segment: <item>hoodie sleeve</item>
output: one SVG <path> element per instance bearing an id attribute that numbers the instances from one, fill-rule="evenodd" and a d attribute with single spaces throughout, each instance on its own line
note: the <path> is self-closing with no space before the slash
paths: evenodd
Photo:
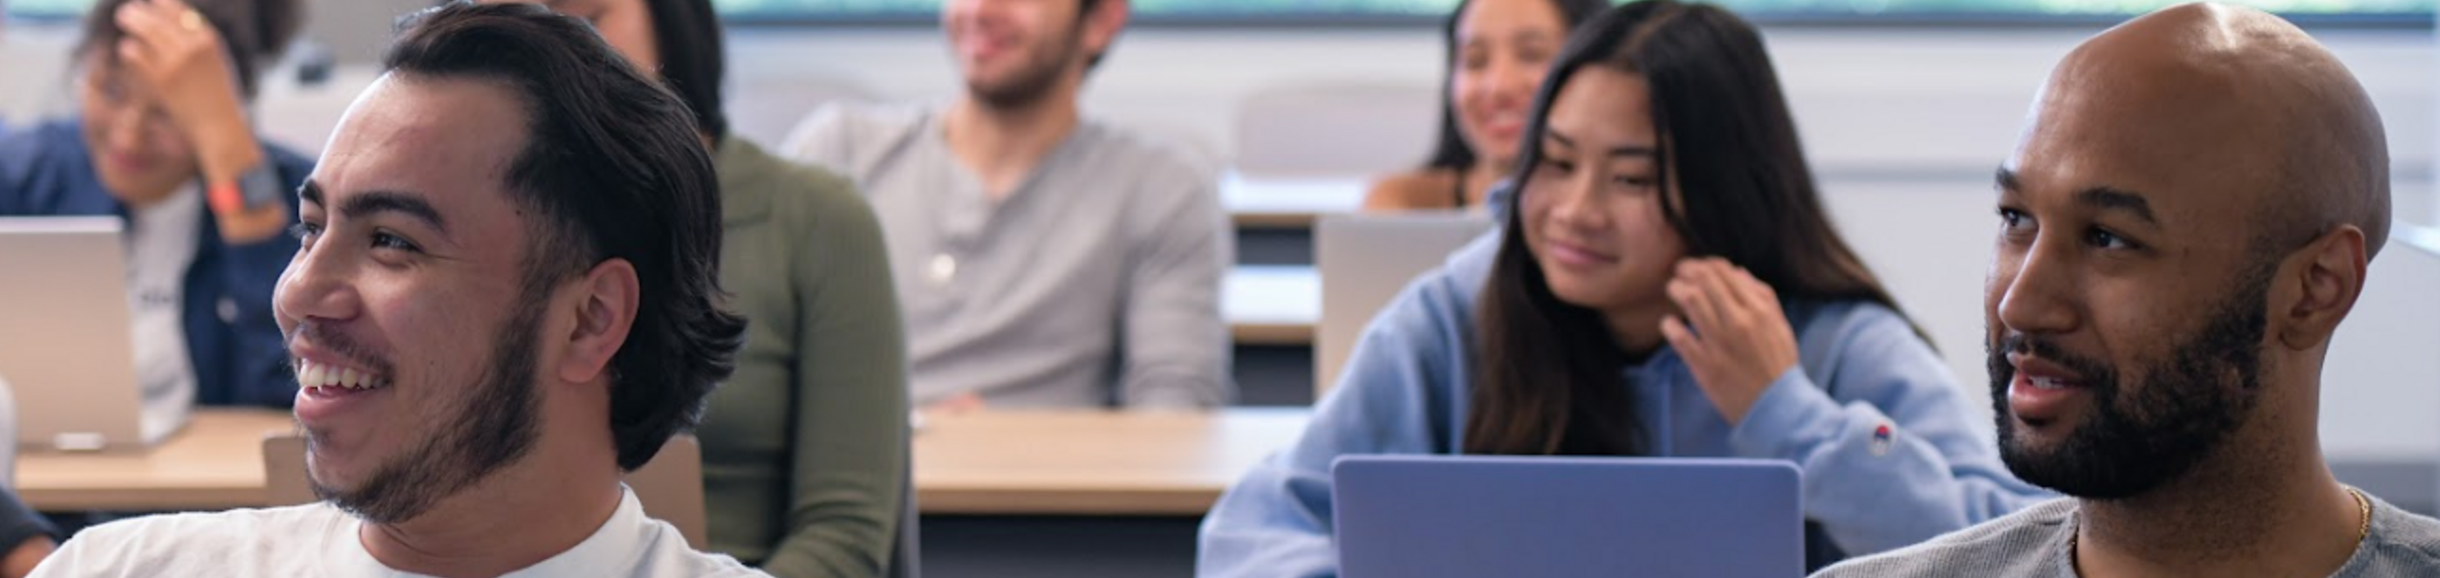
<path id="1" fill-rule="evenodd" d="M 1731 434 L 1731 446 L 1742 457 L 1790 460 L 1803 469 L 1802 496 L 1807 518 L 1820 524 L 1831 539 L 1850 554 L 1860 556 L 1909 545 L 2001 516 L 2056 496 L 2015 478 L 1999 459 L 1992 436 L 1971 423 L 1977 417 L 1948 369 L 1902 317 L 1879 306 L 1858 306 L 1819 315 L 1799 334 L 1804 363 L 1777 378 Z"/>
<path id="2" fill-rule="evenodd" d="M 1452 390 L 1464 371 L 1462 322 L 1467 310 L 1444 276 L 1428 275 L 1392 302 L 1365 330 L 1336 384 L 1319 405 L 1296 444 L 1259 463 L 1223 495 L 1201 526 L 1196 576 L 1207 578 L 1304 578 L 1336 576 L 1338 559 L 1333 541 L 1330 467 L 1338 456 L 1353 454 L 1400 453 L 1442 453 L 1454 435 L 1443 427 L 1451 410 L 1446 396 L 1435 393 Z"/>

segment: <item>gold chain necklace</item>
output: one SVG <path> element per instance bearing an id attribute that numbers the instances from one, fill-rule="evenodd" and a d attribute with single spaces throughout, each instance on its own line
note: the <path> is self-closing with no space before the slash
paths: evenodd
<path id="1" fill-rule="evenodd" d="M 2352 487 L 2347 487 L 2346 490 L 2359 506 L 2359 514 L 2360 518 L 2359 531 L 2356 543 L 2360 544 L 2368 539 L 2371 520 L 2371 505 L 2367 496 L 2357 489 Z M 2070 534 L 2067 546 L 2071 565 L 2077 551 L 2079 532 Z"/>
<path id="2" fill-rule="evenodd" d="M 2358 545 L 2368 539 L 2372 511 L 2368 497 L 2356 488 L 2348 487 L 2347 490 L 2359 505 L 2361 519 L 2357 541 Z"/>

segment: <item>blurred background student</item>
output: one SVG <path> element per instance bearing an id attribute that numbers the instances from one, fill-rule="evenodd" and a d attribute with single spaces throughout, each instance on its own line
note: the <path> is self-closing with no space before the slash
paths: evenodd
<path id="1" fill-rule="evenodd" d="M 698 434 L 703 451 L 710 547 L 781 578 L 882 576 L 888 569 L 906 486 L 907 406 L 905 344 L 881 232 L 873 211 L 848 181 L 824 170 L 785 162 L 730 132 L 723 110 L 724 53 L 721 28 L 710 0 L 565 0 L 547 3 L 556 11 L 588 19 L 631 64 L 662 79 L 694 112 L 720 178 L 724 227 L 722 281 L 732 312 L 748 317 L 747 335 L 734 375 L 711 394 Z"/>
<path id="2" fill-rule="evenodd" d="M 1554 99 L 1536 105 L 1503 228 L 1462 250 L 1414 284 L 1371 323 L 1339 380 L 1294 445 L 1255 467 L 1220 499 L 1202 525 L 1198 570 L 1202 576 L 1314 576 L 1334 572 L 1330 464 L 1338 455 L 1383 453 L 1731 457 L 1788 460 L 1802 469 L 1804 514 L 1816 525 L 1808 552 L 1817 566 L 1845 555 L 1890 550 L 2014 511 L 2045 496 L 2009 475 L 1948 371 L 1872 273 L 1832 228 L 1809 174 L 1793 122 L 1756 29 L 1718 6 L 1649 0 L 1608 10 L 1573 37 L 1552 72 Z"/>
<path id="3" fill-rule="evenodd" d="M 1364 198 L 1364 210 L 1463 209 L 1482 206 L 1493 183 L 1510 175 L 1535 92 L 1570 31 L 1609 5 L 1605 0 L 1462 0 L 1443 25 L 1445 73 L 1437 144 L 1424 166 L 1387 176 L 1375 181 Z"/>
<path id="4" fill-rule="evenodd" d="M 116 215 L 126 220 L 130 295 L 137 374 L 143 391 L 145 431 L 175 429 L 196 404 L 287 407 L 296 391 L 279 331 L 269 310 L 272 288 L 299 246 L 286 232 L 295 217 L 289 200 L 311 169 L 311 161 L 259 138 L 248 108 L 257 90 L 260 71 L 286 46 L 302 20 L 297 0 L 98 0 L 85 16 L 82 37 L 72 53 L 78 114 L 70 119 L 23 127 L 0 141 L 0 216 Z"/>
<path id="5" fill-rule="evenodd" d="M 994 409 L 1063 409 L 1200 410 L 1225 405 L 1235 398 L 1227 327 L 1221 316 L 1220 290 L 1235 247 L 1212 171 L 1183 149 L 1164 140 L 1087 114 L 1081 101 L 1087 79 L 1112 51 L 1132 12 L 1127 0 L 950 0 L 940 5 L 941 25 L 962 89 L 956 98 L 941 103 L 822 107 L 791 131 L 782 154 L 838 171 L 856 181 L 880 215 L 906 321 L 912 395 L 927 411 L 952 414 Z"/>

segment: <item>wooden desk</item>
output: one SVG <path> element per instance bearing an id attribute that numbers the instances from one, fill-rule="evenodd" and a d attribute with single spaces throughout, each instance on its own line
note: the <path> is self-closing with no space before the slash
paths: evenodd
<path id="1" fill-rule="evenodd" d="M 1235 225 L 1240 228 L 1310 228 L 1318 215 L 1355 212 L 1360 208 L 1370 182 L 1364 177 L 1254 178 L 1242 177 L 1232 172 L 1224 176 L 1219 188 L 1223 205 L 1231 214 Z"/>
<path id="2" fill-rule="evenodd" d="M 925 513 L 1109 515 L 1201 515 L 1250 465 L 1294 441 L 1310 412 L 1302 408 L 1245 408 L 1207 414 L 1170 414 L 990 412 L 933 419 L 914 439 L 915 483 Z M 289 431 L 293 426 L 287 413 L 274 411 L 200 409 L 186 429 L 149 452 L 120 454 L 29 453 L 20 455 L 17 488 L 21 498 L 35 509 L 49 511 L 108 510 L 130 511 L 207 510 L 264 506 L 267 500 L 260 442 L 266 433 Z"/>
<path id="3" fill-rule="evenodd" d="M 930 514 L 1203 515 L 1225 489 L 1262 458 L 1294 442 L 1311 412 L 1303 408 L 1237 408 L 1214 413 L 989 412 L 931 419 L 914 437 L 914 473 L 921 509 Z"/>
<path id="4" fill-rule="evenodd" d="M 291 431 L 294 427 L 290 414 L 282 410 L 199 409 L 185 428 L 149 451 L 106 453 L 20 452 L 17 468 L 17 490 L 21 499 L 39 511 L 109 510 L 132 511 L 181 510 L 210 510 L 263 506 L 266 502 L 265 476 L 260 443 L 266 433 Z"/>
<path id="5" fill-rule="evenodd" d="M 1240 345 L 1312 345 L 1322 301 L 1317 269 L 1311 266 L 1277 265 L 1240 265 L 1232 268 L 1225 279 L 1222 295 L 1223 317 L 1230 324 L 1233 341 Z"/>

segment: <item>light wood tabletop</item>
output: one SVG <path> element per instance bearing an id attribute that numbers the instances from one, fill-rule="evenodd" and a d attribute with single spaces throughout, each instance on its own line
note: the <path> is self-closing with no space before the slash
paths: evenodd
<path id="1" fill-rule="evenodd" d="M 1223 317 L 1230 325 L 1233 341 L 1240 345 L 1273 345 L 1310 346 L 1313 342 L 1321 307 L 1320 279 L 1315 267 L 1302 265 L 1239 265 L 1232 268 L 1225 277 L 1222 298 Z"/>
<path id="2" fill-rule="evenodd" d="M 993 412 L 931 418 L 914 438 L 915 482 L 924 513 L 1090 515 L 1200 515 L 1252 464 L 1296 439 L 1310 411 L 1303 408 L 1238 408 L 1211 413 Z M 268 502 L 261 445 L 265 435 L 292 432 L 289 414 L 270 410 L 201 409 L 186 428 L 150 451 L 118 453 L 21 453 L 17 475 L 19 497 L 39 511 L 181 511 L 263 506 Z"/>
<path id="3" fill-rule="evenodd" d="M 217 510 L 266 504 L 265 475 L 261 446 L 265 434 L 287 433 L 294 429 L 292 417 L 285 411 L 209 408 L 197 410 L 186 427 L 150 450 L 73 453 L 21 450 L 15 475 L 20 499 L 40 511 L 110 510 L 126 511 Z"/>
<path id="4" fill-rule="evenodd" d="M 927 419 L 914 438 L 914 471 L 920 507 L 926 514 L 1203 515 L 1231 483 L 1264 457 L 1293 443 L 1311 412 L 1305 408 L 1234 408 L 1211 413 L 1043 412 L 992 411 Z"/>

